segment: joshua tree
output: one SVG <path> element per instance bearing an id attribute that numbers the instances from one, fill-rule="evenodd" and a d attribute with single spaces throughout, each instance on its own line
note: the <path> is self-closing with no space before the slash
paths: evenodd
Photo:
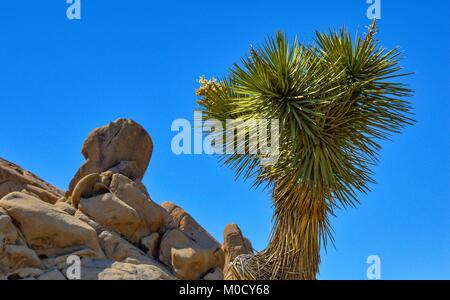
<path id="1" fill-rule="evenodd" d="M 376 163 L 381 140 L 388 138 L 391 133 L 397 133 L 407 124 L 412 124 L 410 104 L 402 99 L 413 94 L 404 84 L 394 80 L 407 74 L 399 73 L 399 49 L 387 50 L 379 46 L 375 38 L 375 23 L 364 36 L 356 36 L 353 42 L 347 30 L 317 34 L 313 45 L 303 46 L 295 39 L 291 45 L 283 34 L 277 33 L 276 38 L 268 38 L 262 46 L 251 48 L 248 57 L 243 58 L 241 65 L 235 64 L 227 77 L 221 80 L 200 80 L 201 86 L 197 91 L 205 119 L 214 118 L 219 120 L 234 119 L 245 121 L 253 119 L 279 119 L 280 158 L 274 165 L 261 165 L 257 155 L 223 154 L 221 161 L 236 171 L 237 177 L 252 178 L 256 186 L 264 185 L 272 190 L 274 213 L 274 223 L 268 247 L 258 254 L 237 257 L 227 277 L 237 279 L 315 279 L 320 261 L 320 248 L 333 240 L 329 217 L 334 215 L 335 209 L 358 204 L 357 194 L 369 192 L 368 185 L 374 183 L 372 168 Z M 235 145 L 236 139 L 225 143 Z"/>

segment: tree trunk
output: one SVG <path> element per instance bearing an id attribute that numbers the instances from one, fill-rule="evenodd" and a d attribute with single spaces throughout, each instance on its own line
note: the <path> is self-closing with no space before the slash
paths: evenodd
<path id="1" fill-rule="evenodd" d="M 310 197 L 311 193 L 308 187 L 304 185 L 293 187 L 287 184 L 284 189 L 280 185 L 273 192 L 275 210 L 274 215 L 274 227 L 268 247 L 263 251 L 254 255 L 246 255 L 238 257 L 234 261 L 227 278 L 241 280 L 314 280 L 318 272 L 320 261 L 320 240 L 324 235 L 328 226 L 327 215 L 328 206 L 325 201 L 325 197 L 315 198 Z"/>

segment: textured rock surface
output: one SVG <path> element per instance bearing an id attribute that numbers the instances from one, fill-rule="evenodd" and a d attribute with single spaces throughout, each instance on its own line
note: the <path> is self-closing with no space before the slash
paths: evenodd
<path id="1" fill-rule="evenodd" d="M 139 265 L 116 262 L 109 260 L 83 260 L 81 264 L 81 279 L 84 280 L 172 280 L 176 278 L 168 272 L 157 266 L 145 264 Z"/>
<path id="2" fill-rule="evenodd" d="M 249 240 L 244 237 L 239 227 L 235 224 L 230 224 L 225 227 L 223 235 L 224 241 L 222 248 L 225 255 L 225 259 L 224 272 L 226 274 L 228 270 L 230 264 L 237 256 L 247 254 L 252 254 L 253 252 L 252 246 Z"/>
<path id="3" fill-rule="evenodd" d="M 161 241 L 159 259 L 168 266 L 172 266 L 173 270 L 178 277 L 182 279 L 193 280 L 199 279 L 210 270 L 216 268 L 223 268 L 223 253 L 221 249 L 206 248 L 192 240 L 184 233 L 177 229 L 166 232 Z"/>
<path id="4" fill-rule="evenodd" d="M 83 213 L 93 219 L 104 228 L 110 229 L 115 231 L 126 237 L 133 242 L 137 241 L 141 235 L 145 235 L 144 225 L 137 212 L 131 207 L 110 193 L 108 193 L 81 200 L 79 208 Z"/>
<path id="5" fill-rule="evenodd" d="M 71 197 L 74 205 L 78 206 L 79 210 L 105 228 L 118 232 L 132 242 L 137 243 L 144 237 L 156 232 L 162 231 L 169 222 L 170 218 L 169 214 L 161 207 L 152 201 L 147 194 L 142 191 L 138 184 L 121 174 L 109 172 L 99 174 L 92 174 L 82 179 L 76 187 Z"/>
<path id="6" fill-rule="evenodd" d="M 141 246 L 147 254 L 148 255 L 155 258 L 157 257 L 158 253 L 160 235 L 156 232 L 148 236 L 144 237 L 141 241 Z"/>
<path id="7" fill-rule="evenodd" d="M 22 234 L 14 224 L 11 218 L 4 209 L 0 208 L 0 274 L 6 274 L 21 268 L 29 267 L 30 268 L 39 268 L 42 264 L 35 251 L 31 250 L 25 243 Z"/>
<path id="8" fill-rule="evenodd" d="M 41 280 L 66 280 L 65 276 L 59 270 L 55 269 L 52 269 L 45 272 L 36 279 Z"/>
<path id="9" fill-rule="evenodd" d="M 218 268 L 216 268 L 212 270 L 213 271 L 207 274 L 202 278 L 205 280 L 222 280 L 224 279 L 224 275 L 222 269 Z"/>
<path id="10" fill-rule="evenodd" d="M 0 273 L 8 273 L 25 267 L 30 268 L 41 268 L 42 264 L 37 255 L 34 251 L 23 245 L 6 245 L 1 246 L 0 261 Z"/>
<path id="11" fill-rule="evenodd" d="M 12 192 L 25 190 L 36 195 L 45 202 L 54 203 L 65 194 L 62 191 L 46 182 L 35 175 L 8 161 L 0 158 L 0 199 Z"/>
<path id="12" fill-rule="evenodd" d="M 167 202 L 160 206 L 152 200 L 148 191 L 141 181 L 149 163 L 153 147 L 150 137 L 141 126 L 130 120 L 122 119 L 93 131 L 84 143 L 82 152 L 86 159 L 71 181 L 68 191 L 64 193 L 30 173 L 11 163 L 0 159 L 0 279 L 49 280 L 79 279 L 86 280 L 156 280 L 189 279 L 222 280 L 224 276 L 225 251 L 227 261 L 252 248 L 240 232 L 228 227 L 224 247 L 218 242 L 184 210 L 175 204 Z"/>
<path id="13" fill-rule="evenodd" d="M 140 250 L 124 239 L 121 238 L 118 234 L 106 231 L 103 231 L 99 236 L 101 246 L 104 251 L 107 258 L 115 261 L 122 262 L 132 262 L 136 264 L 151 264 L 154 262 L 151 258 L 147 256 Z"/>
<path id="14" fill-rule="evenodd" d="M 88 137 L 84 143 L 82 149 L 82 153 L 87 161 L 80 167 L 69 186 L 69 192 L 72 192 L 79 180 L 92 173 L 99 173 L 104 172 L 110 169 L 115 172 L 120 172 L 125 170 L 124 175 L 132 179 L 142 179 L 148 166 L 153 149 L 153 144 L 151 139 L 147 132 L 138 124 L 132 120 L 120 119 L 100 128 L 95 129 Z"/>
<path id="15" fill-rule="evenodd" d="M 98 243 L 96 233 L 90 226 L 70 215 L 58 209 L 54 206 L 25 193 L 19 192 L 13 192 L 6 196 L 0 201 L 0 205 L 8 214 L 18 226 L 25 238 L 27 245 L 40 255 L 53 256 L 85 248 L 89 248 L 102 254 L 102 252 Z"/>
<path id="16" fill-rule="evenodd" d="M 193 241 L 202 248 L 209 249 L 213 252 L 217 252 L 221 248 L 221 244 L 215 239 L 200 225 L 186 212 L 180 207 L 173 203 L 169 202 L 166 202 L 160 205 L 166 209 L 169 213 L 172 219 L 172 224 L 176 226 L 176 227 Z M 223 257 L 218 257 L 222 261 L 221 263 L 223 264 Z"/>

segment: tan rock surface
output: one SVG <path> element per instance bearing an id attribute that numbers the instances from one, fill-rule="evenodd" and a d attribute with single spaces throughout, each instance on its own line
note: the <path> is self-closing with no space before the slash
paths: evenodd
<path id="1" fill-rule="evenodd" d="M 143 238 L 142 239 L 140 244 L 144 249 L 148 255 L 154 258 L 157 258 L 159 246 L 160 235 L 156 232 L 150 235 Z"/>
<path id="2" fill-rule="evenodd" d="M 202 278 L 205 280 L 222 280 L 224 279 L 224 275 L 222 269 L 218 268 L 215 268 L 213 271 L 207 274 Z"/>
<path id="3" fill-rule="evenodd" d="M 66 278 L 60 271 L 56 269 L 52 269 L 42 273 L 41 275 L 37 277 L 37 280 L 66 280 Z"/>
<path id="4" fill-rule="evenodd" d="M 111 178 L 111 182 L 108 189 L 117 197 L 136 210 L 145 224 L 147 232 L 150 233 L 156 232 L 166 229 L 164 228 L 169 221 L 170 217 L 166 210 L 157 204 L 140 189 L 139 184 L 120 174 L 113 174 Z"/>
<path id="5" fill-rule="evenodd" d="M 138 264 L 146 264 L 144 263 L 153 264 L 154 260 L 147 256 L 139 249 L 115 233 L 106 231 L 103 231 L 99 236 L 99 240 L 102 248 L 107 258 L 116 261 L 121 262 L 132 261 Z"/>
<path id="6" fill-rule="evenodd" d="M 47 203 L 27 194 L 19 192 L 14 192 L 4 197 L 0 201 L 0 205 L 8 214 L 18 226 L 24 236 L 28 246 L 34 250 L 40 255 L 53 256 L 86 247 L 98 252 L 102 253 L 94 230 L 83 222 Z"/>
<path id="7" fill-rule="evenodd" d="M 172 266 L 174 273 L 181 279 L 194 280 L 199 279 L 211 269 L 223 267 L 223 253 L 221 251 L 214 251 L 210 248 L 203 248 L 179 230 L 175 229 L 165 233 L 161 240 L 159 256 L 160 261 L 169 266 Z"/>
<path id="8" fill-rule="evenodd" d="M 54 203 L 65 194 L 64 192 L 57 188 L 51 185 L 32 173 L 23 169 L 19 166 L 4 159 L 0 158 L 0 199 L 12 192 L 26 190 L 36 195 L 45 202 Z"/>
<path id="9" fill-rule="evenodd" d="M 222 247 L 225 255 L 225 260 L 224 273 L 226 274 L 228 270 L 230 263 L 234 261 L 237 256 L 247 254 L 252 254 L 253 252 L 252 246 L 249 240 L 244 237 L 239 227 L 235 224 L 230 224 L 225 227 L 223 235 L 224 239 L 224 243 Z"/>
<path id="10" fill-rule="evenodd" d="M 119 262 L 115 262 L 111 260 L 85 259 L 81 260 L 81 280 L 172 280 L 176 279 L 169 271 L 157 265 L 143 264 L 134 264 Z M 67 271 L 67 267 L 62 270 L 63 275 Z"/>
<path id="11" fill-rule="evenodd" d="M 150 137 L 141 126 L 130 120 L 121 119 L 93 131 L 85 141 L 82 152 L 86 159 L 72 180 L 69 189 L 65 194 L 32 174 L 11 163 L 0 159 L 0 279 L 49 280 L 64 280 L 74 274 L 73 263 L 78 260 L 81 264 L 81 280 L 146 280 L 189 279 L 222 280 L 225 257 L 222 246 L 190 215 L 177 205 L 167 202 L 161 206 L 154 202 L 141 180 L 149 163 L 153 147 Z M 224 249 L 229 260 L 243 252 L 248 252 L 251 246 L 241 233 L 231 227 L 226 229 Z"/>
<path id="12" fill-rule="evenodd" d="M 224 257 L 221 248 L 221 244 L 213 237 L 189 214 L 185 210 L 173 203 L 169 202 L 166 202 L 160 205 L 170 214 L 173 224 L 181 231 L 193 241 L 195 242 L 197 246 L 203 249 L 208 249 L 212 252 L 217 254 L 217 258 L 219 261 L 219 265 L 223 265 L 224 261 Z"/>
<path id="13" fill-rule="evenodd" d="M 73 202 L 74 206 L 78 207 L 81 212 L 103 228 L 112 230 L 118 232 L 132 242 L 137 244 L 144 237 L 156 232 L 163 231 L 170 219 L 169 214 L 161 207 L 152 201 L 146 192 L 144 193 L 139 184 L 121 174 L 109 172 L 100 174 L 91 174 L 82 179 L 75 188 L 71 198 Z"/>
<path id="14" fill-rule="evenodd" d="M 80 168 L 71 182 L 69 186 L 69 193 L 71 194 L 79 180 L 92 173 L 99 173 L 104 172 L 110 169 L 122 171 L 126 170 L 125 175 L 132 179 L 142 179 L 149 163 L 153 148 L 153 143 L 147 132 L 138 124 L 132 120 L 120 119 L 105 126 L 95 129 L 88 137 L 83 144 L 82 151 L 86 161 Z M 128 167 L 119 166 L 124 162 L 129 162 Z"/>
<path id="15" fill-rule="evenodd" d="M 22 268 L 39 268 L 43 266 L 36 252 L 24 245 L 13 245 L 5 244 L 0 246 L 0 273 L 7 273 Z"/>
<path id="16" fill-rule="evenodd" d="M 135 209 L 126 204 L 111 193 L 107 193 L 86 199 L 82 198 L 80 202 L 79 209 L 87 216 L 103 227 L 117 232 L 126 237 L 131 241 L 135 242 L 139 241 L 141 236 L 144 236 L 149 233 L 145 231 L 144 223 Z"/>

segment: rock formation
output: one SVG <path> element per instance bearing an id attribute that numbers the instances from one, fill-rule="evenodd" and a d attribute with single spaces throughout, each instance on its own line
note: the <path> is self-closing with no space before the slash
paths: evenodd
<path id="1" fill-rule="evenodd" d="M 224 233 L 224 246 L 218 242 L 186 212 L 178 206 L 169 202 L 159 205 L 153 201 L 141 181 L 150 161 L 153 145 L 151 138 L 141 126 L 130 120 L 120 119 L 110 124 L 94 130 L 83 144 L 82 151 L 86 161 L 75 174 L 66 193 L 10 162 L 0 158 L 0 279 L 26 279 L 49 280 L 81 279 L 85 280 L 102 279 L 152 280 L 191 279 L 222 280 L 229 264 L 237 255 L 252 253 L 251 245 L 236 225 L 228 225 Z"/>
<path id="2" fill-rule="evenodd" d="M 230 265 L 234 260 L 237 256 L 251 254 L 253 253 L 253 248 L 251 243 L 248 239 L 244 237 L 239 227 L 235 224 L 230 224 L 225 227 L 223 235 L 224 242 L 222 246 L 223 251 L 225 256 L 224 271 L 223 269 L 224 274 L 228 274 L 228 269 Z"/>
<path id="3" fill-rule="evenodd" d="M 25 190 L 37 196 L 44 201 L 53 204 L 64 195 L 64 192 L 47 183 L 35 175 L 29 172 L 24 170 L 18 166 L 1 158 L 0 159 L 0 199 L 8 194 L 12 192 Z"/>

